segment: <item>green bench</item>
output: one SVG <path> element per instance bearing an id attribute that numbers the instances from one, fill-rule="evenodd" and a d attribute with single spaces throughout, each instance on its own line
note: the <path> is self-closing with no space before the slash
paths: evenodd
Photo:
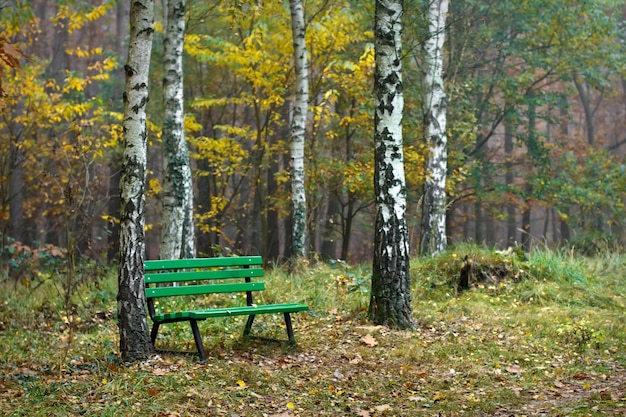
<path id="1" fill-rule="evenodd" d="M 212 318 L 246 315 L 248 319 L 243 332 L 244 337 L 248 337 L 256 315 L 265 314 L 283 314 L 289 343 L 295 346 L 295 339 L 292 326 L 291 313 L 309 310 L 306 304 L 279 304 L 257 305 L 253 303 L 253 292 L 265 290 L 265 282 L 252 280 L 263 276 L 264 270 L 261 256 L 246 256 L 244 257 L 225 257 L 172 260 L 150 260 L 144 262 L 145 272 L 145 288 L 149 315 L 153 322 L 151 333 L 151 341 L 155 344 L 159 328 L 163 324 L 188 321 L 190 323 L 200 360 L 205 361 L 206 355 L 197 322 Z M 180 311 L 160 311 L 157 299 L 165 297 L 188 297 L 190 302 L 213 294 L 241 293 L 245 300 L 245 305 L 230 307 L 192 309 Z"/>

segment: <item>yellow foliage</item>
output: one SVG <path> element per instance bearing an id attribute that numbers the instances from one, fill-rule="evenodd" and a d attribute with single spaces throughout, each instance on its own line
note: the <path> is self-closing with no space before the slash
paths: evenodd
<path id="1" fill-rule="evenodd" d="M 148 189 L 146 193 L 146 194 L 151 196 L 153 195 L 155 196 L 159 195 L 162 190 L 162 187 L 158 178 L 151 178 L 148 183 Z"/>

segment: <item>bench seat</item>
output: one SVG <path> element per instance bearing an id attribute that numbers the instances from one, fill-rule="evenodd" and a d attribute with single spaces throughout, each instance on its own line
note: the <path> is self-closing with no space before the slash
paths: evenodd
<path id="1" fill-rule="evenodd" d="M 158 314 L 153 317 L 153 320 L 163 323 L 167 322 L 186 321 L 190 319 L 201 320 L 212 318 L 247 315 L 280 313 L 289 312 L 298 312 L 308 310 L 308 305 L 300 304 L 274 304 L 272 305 L 244 306 L 236 307 L 186 311 L 162 314 Z"/>

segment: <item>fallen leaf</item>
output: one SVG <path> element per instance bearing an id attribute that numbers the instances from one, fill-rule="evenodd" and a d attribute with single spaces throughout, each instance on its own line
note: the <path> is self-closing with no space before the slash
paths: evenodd
<path id="1" fill-rule="evenodd" d="M 156 368 L 152 370 L 152 372 L 153 374 L 159 376 L 163 376 L 169 373 L 168 372 L 166 369 L 162 368 Z"/>
<path id="2" fill-rule="evenodd" d="M 241 387 L 245 387 L 247 386 L 246 382 L 242 380 L 239 380 L 235 383 Z"/>
<path id="3" fill-rule="evenodd" d="M 572 376 L 572 378 L 577 379 L 586 379 L 587 377 L 587 375 L 582 373 L 578 374 L 576 374 Z"/>
<path id="4" fill-rule="evenodd" d="M 427 398 L 419 396 L 410 396 L 408 399 L 411 401 L 422 402 L 426 402 L 427 400 Z"/>
<path id="5" fill-rule="evenodd" d="M 361 410 L 356 413 L 356 415 L 362 417 L 369 417 L 371 416 L 369 412 L 365 410 Z"/>
<path id="6" fill-rule="evenodd" d="M 439 401 L 445 399 L 445 395 L 439 392 L 437 392 L 433 397 L 433 401 Z"/>
<path id="7" fill-rule="evenodd" d="M 386 412 L 387 411 L 391 410 L 391 406 L 388 404 L 385 404 L 381 405 L 374 407 L 377 412 L 382 413 Z"/>
<path id="8" fill-rule="evenodd" d="M 361 338 L 360 340 L 367 345 L 371 347 L 374 347 L 378 345 L 378 343 L 374 337 L 370 334 L 367 334 L 367 335 Z"/>
<path id="9" fill-rule="evenodd" d="M 521 373 L 525 371 L 518 365 L 516 364 L 513 365 L 511 365 L 504 369 L 508 372 L 511 373 Z"/>
<path id="10" fill-rule="evenodd" d="M 256 399 L 260 399 L 264 398 L 262 396 L 258 394 L 253 391 L 250 391 L 250 395 L 253 397 L 258 398 Z"/>
<path id="11" fill-rule="evenodd" d="M 295 404 L 292 402 L 288 402 L 287 404 L 287 408 L 292 409 L 296 408 L 295 407 Z"/>
<path id="12" fill-rule="evenodd" d="M 428 373 L 424 371 L 421 371 L 416 374 L 416 376 L 419 378 L 426 378 L 428 375 Z"/>
<path id="13" fill-rule="evenodd" d="M 346 377 L 338 370 L 336 370 L 333 375 L 334 375 L 334 377 L 338 379 L 342 379 Z"/>

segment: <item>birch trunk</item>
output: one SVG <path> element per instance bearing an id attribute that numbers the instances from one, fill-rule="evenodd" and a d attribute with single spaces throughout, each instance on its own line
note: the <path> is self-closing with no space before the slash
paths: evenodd
<path id="1" fill-rule="evenodd" d="M 305 186 L 304 155 L 304 147 L 309 95 L 307 54 L 305 38 L 306 26 L 305 28 L 303 5 L 302 0 L 290 0 L 291 20 L 292 26 L 296 83 L 296 91 L 291 129 L 292 142 L 291 147 L 291 160 L 292 166 L 291 181 L 292 215 L 293 223 L 292 236 L 294 255 L 302 257 L 306 256 L 306 222 L 307 216 Z"/>
<path id="2" fill-rule="evenodd" d="M 120 353 L 123 360 L 129 362 L 146 359 L 153 354 L 153 348 L 148 331 L 146 316 L 144 278 L 144 268 L 145 236 L 144 232 L 145 214 L 146 145 L 147 141 L 146 118 L 146 106 L 148 99 L 148 78 L 153 31 L 153 0 L 133 0 L 130 9 L 130 39 L 127 63 L 125 67 L 126 81 L 124 97 L 124 119 L 123 123 L 124 147 L 120 185 L 120 259 L 118 283 L 118 311 L 120 338 Z"/>
<path id="3" fill-rule="evenodd" d="M 433 255 L 446 250 L 446 182 L 447 160 L 446 113 L 447 105 L 442 76 L 443 54 L 446 15 L 448 10 L 448 0 L 430 0 L 427 19 L 429 23 L 429 33 L 423 47 L 423 97 L 425 121 L 425 137 L 429 153 L 426 165 L 426 175 L 422 214 L 422 226 L 421 253 Z"/>
<path id="4" fill-rule="evenodd" d="M 375 170 L 374 187 L 376 200 L 375 243 L 373 258 L 372 289 L 369 310 L 369 317 L 374 323 L 400 329 L 413 328 L 410 291 L 408 228 L 406 220 L 406 185 L 404 172 L 402 126 L 403 111 L 404 107 L 401 56 L 401 40 L 403 5 L 402 0 L 377 0 L 375 12 L 375 59 L 376 65 L 374 78 L 375 110 Z"/>
<path id="5" fill-rule="evenodd" d="M 191 172 L 188 151 L 184 133 L 184 121 L 183 72 L 182 61 L 185 25 L 185 0 L 168 0 L 167 5 L 166 31 L 164 39 L 164 74 L 163 84 L 164 116 L 162 136 L 164 151 L 164 172 L 162 197 L 163 211 L 160 254 L 161 259 L 176 259 L 195 256 L 193 218 L 193 193 Z"/>

